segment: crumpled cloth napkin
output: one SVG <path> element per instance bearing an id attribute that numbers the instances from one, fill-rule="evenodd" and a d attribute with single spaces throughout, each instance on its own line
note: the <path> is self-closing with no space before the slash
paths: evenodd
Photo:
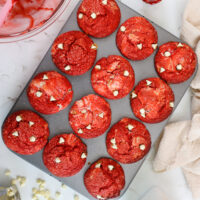
<path id="1" fill-rule="evenodd" d="M 194 199 L 200 198 L 200 64 L 199 68 L 196 76 L 191 84 L 191 88 L 193 95 L 191 105 L 192 115 L 192 119 L 189 121 L 182 121 L 169 124 L 165 127 L 163 136 L 160 142 L 157 153 L 153 162 L 153 167 L 156 172 L 160 172 L 179 167 L 183 168 L 182 169 L 189 187 L 193 195 Z M 189 0 L 189 2 L 184 13 L 181 34 L 181 38 L 191 46 L 196 49 L 196 53 L 198 58 L 199 65 L 200 63 L 200 14 L 199 10 L 200 6 L 200 0 Z"/>

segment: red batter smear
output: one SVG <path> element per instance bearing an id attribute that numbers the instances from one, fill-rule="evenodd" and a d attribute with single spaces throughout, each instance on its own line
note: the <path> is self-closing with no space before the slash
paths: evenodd
<path id="1" fill-rule="evenodd" d="M 99 199 L 106 199 L 118 197 L 120 195 L 120 191 L 124 188 L 125 182 L 125 177 L 123 169 L 117 162 L 111 159 L 107 158 L 101 158 L 92 164 L 88 170 L 86 172 L 84 176 L 84 182 L 85 186 L 88 191 L 94 198 Z"/>
<path id="2" fill-rule="evenodd" d="M 121 15 L 120 10 L 115 0 L 83 0 L 83 1 L 78 10 L 77 15 L 77 19 L 79 27 L 87 34 L 88 34 L 94 37 L 101 38 L 105 37 L 113 33 L 117 28 L 120 22 Z"/>
<path id="3" fill-rule="evenodd" d="M 3 139 L 8 148 L 20 154 L 26 155 L 30 155 L 38 152 L 39 151 L 46 145 L 49 134 L 49 132 L 48 123 L 41 117 L 35 113 L 31 111 L 27 110 L 22 110 L 14 113 L 9 116 L 5 121 L 3 125 L 2 134 Z"/>
<path id="4" fill-rule="evenodd" d="M 157 32 L 150 22 L 143 17 L 140 17 L 136 16 L 128 19 L 121 25 L 118 31 L 116 38 L 116 42 L 119 49 L 123 55 L 132 60 L 141 60 L 145 59 L 151 55 L 157 47 L 158 37 Z"/>
<path id="5" fill-rule="evenodd" d="M 156 70 L 161 78 L 165 80 L 166 82 L 171 83 L 180 83 L 185 81 L 189 79 L 193 74 L 195 70 L 197 63 L 197 57 L 194 51 L 186 44 L 178 42 L 169 42 L 161 45 L 157 54 L 156 53 L 155 62 L 155 66 Z"/>
<path id="6" fill-rule="evenodd" d="M 106 140 L 107 150 L 110 155 L 119 162 L 127 164 L 136 162 L 140 160 L 149 152 L 151 145 L 151 137 L 148 131 L 144 125 L 138 121 L 128 118 L 124 118 L 119 121 L 119 122 L 112 126 L 112 127 L 108 133 Z"/>
<path id="7" fill-rule="evenodd" d="M 72 128 L 76 134 L 83 138 L 88 138 L 86 139 L 97 137 L 101 135 L 107 130 L 110 125 L 111 121 L 111 109 L 109 103 L 102 98 L 96 95 L 92 94 L 89 95 L 84 97 L 80 100 L 76 101 L 72 107 L 71 108 L 69 114 L 69 122 Z"/>
<path id="8" fill-rule="evenodd" d="M 156 4 L 162 1 L 160 0 L 142 0 L 145 2 L 149 4 Z"/>
<path id="9" fill-rule="evenodd" d="M 51 52 L 53 61 L 58 68 L 66 74 L 75 76 L 76 75 L 81 75 L 88 71 L 91 68 L 95 61 L 97 53 L 97 45 L 85 34 L 79 31 L 70 31 L 59 36 L 55 41 L 52 47 L 52 48 Z"/>
<path id="10" fill-rule="evenodd" d="M 73 134 L 72 133 L 70 134 L 61 134 L 56 136 L 52 138 L 46 146 L 43 153 L 43 162 L 50 172 L 56 176 L 63 177 L 67 177 L 72 176 L 78 173 L 83 167 L 86 161 L 87 153 L 87 146 L 77 137 Z"/>
<path id="11" fill-rule="evenodd" d="M 114 55 L 108 56 L 110 57 L 100 59 L 96 64 L 92 71 L 91 78 L 91 80 L 92 86 L 95 92 L 107 98 L 112 99 L 119 99 L 124 97 L 128 95 L 133 88 L 135 82 L 135 78 L 134 71 L 131 65 L 127 60 L 120 56 Z"/>
<path id="12" fill-rule="evenodd" d="M 71 103 L 73 95 L 73 92 L 71 84 L 66 77 L 62 76 L 62 75 L 55 71 L 47 71 L 38 74 L 35 77 L 31 82 L 27 90 L 27 93 L 30 104 L 32 105 L 34 109 L 41 113 L 46 114 L 53 114 L 58 112 L 64 109 Z"/>
<path id="13" fill-rule="evenodd" d="M 131 95 L 131 105 L 133 112 L 134 113 L 136 117 L 145 122 L 150 123 L 157 123 L 162 121 L 166 119 L 172 112 L 174 105 L 174 95 L 172 90 L 164 81 L 159 78 L 148 78 L 139 82 L 139 83 L 134 90 Z"/>

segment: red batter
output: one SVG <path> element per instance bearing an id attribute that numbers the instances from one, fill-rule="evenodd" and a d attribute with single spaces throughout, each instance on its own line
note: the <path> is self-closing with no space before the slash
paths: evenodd
<path id="1" fill-rule="evenodd" d="M 2 134 L 3 139 L 8 148 L 20 154 L 29 155 L 36 153 L 39 151 L 46 145 L 49 134 L 49 132 L 48 123 L 41 117 L 35 113 L 31 111 L 27 110 L 22 110 L 14 113 L 9 116 L 5 121 L 3 125 Z"/>
<path id="2" fill-rule="evenodd" d="M 86 172 L 84 178 L 84 182 L 85 186 L 88 191 L 94 198 L 99 199 L 107 199 L 117 197 L 120 195 L 120 191 L 124 188 L 125 182 L 125 177 L 124 172 L 122 168 L 118 163 L 111 159 L 107 158 L 101 158 L 92 164 L 88 170 Z"/>
<path id="3" fill-rule="evenodd" d="M 128 58 L 132 60 L 141 60 L 145 59 L 151 55 L 157 47 L 158 37 L 157 32 L 150 22 L 143 17 L 132 17 L 125 21 L 120 27 L 117 34 L 116 41 L 118 47 L 122 54 Z"/>
<path id="4" fill-rule="evenodd" d="M 75 133 L 77 133 L 80 137 L 90 139 L 88 138 L 93 138 L 101 135 L 109 128 L 111 121 L 111 109 L 109 103 L 102 98 L 96 95 L 92 94 L 89 95 L 84 97 L 80 100 L 76 101 L 72 107 L 71 108 L 69 114 L 69 122 L 71 126 Z"/>
<path id="5" fill-rule="evenodd" d="M 166 119 L 172 112 L 174 105 L 174 95 L 172 90 L 164 81 L 159 78 L 149 78 L 141 81 L 139 83 L 134 90 L 131 95 L 131 105 L 133 112 L 134 113 L 136 117 L 145 122 L 150 123 L 157 123 L 162 121 Z"/>
<path id="6" fill-rule="evenodd" d="M 127 60 L 120 56 L 114 55 L 108 56 L 110 57 L 100 59 L 96 64 L 92 71 L 91 78 L 91 80 L 92 86 L 95 92 L 107 98 L 112 99 L 119 99 L 124 97 L 128 95 L 133 88 L 135 81 L 135 77 L 134 72 L 131 65 Z"/>
<path id="7" fill-rule="evenodd" d="M 77 15 L 77 20 L 80 27 L 85 33 L 90 35 L 94 37 L 100 38 L 105 37 L 113 33 L 117 28 L 120 22 L 121 15 L 120 10 L 115 0 L 83 0 L 83 1 L 78 10 Z"/>
<path id="8" fill-rule="evenodd" d="M 66 77 L 62 76 L 62 75 L 55 71 L 47 71 L 45 72 L 39 73 L 31 82 L 27 90 L 27 93 L 30 104 L 34 107 L 34 109 L 41 113 L 46 114 L 53 114 L 58 112 L 64 109 L 69 105 L 72 100 L 73 93 L 71 84 Z"/>
<path id="9" fill-rule="evenodd" d="M 142 0 L 145 2 L 149 4 L 156 4 L 162 1 L 160 0 Z"/>
<path id="10" fill-rule="evenodd" d="M 144 125 L 138 121 L 128 118 L 124 118 L 119 121 L 119 122 L 112 126 L 112 127 L 108 133 L 106 141 L 107 149 L 108 153 L 115 159 L 120 162 L 126 164 L 136 162 L 141 159 L 149 152 L 151 145 L 151 137 L 148 131 Z"/>
<path id="11" fill-rule="evenodd" d="M 53 61 L 58 68 L 65 73 L 69 75 L 81 75 L 88 71 L 93 65 L 95 61 L 97 53 L 97 45 L 85 34 L 79 31 L 70 31 L 59 36 L 54 42 L 51 52 Z"/>
<path id="12" fill-rule="evenodd" d="M 160 77 L 169 83 L 179 83 L 183 82 L 187 80 L 191 77 L 195 70 L 197 63 L 197 58 L 195 52 L 187 44 L 176 42 L 169 42 L 161 45 L 157 54 L 156 53 L 155 62 L 155 67 Z"/>
<path id="13" fill-rule="evenodd" d="M 73 134 L 61 134 L 52 138 L 46 146 L 43 153 L 43 160 L 45 165 L 51 173 L 55 175 L 56 176 L 63 177 L 67 177 L 72 176 L 78 173 L 83 167 L 86 161 L 87 155 L 87 146 L 77 137 Z"/>

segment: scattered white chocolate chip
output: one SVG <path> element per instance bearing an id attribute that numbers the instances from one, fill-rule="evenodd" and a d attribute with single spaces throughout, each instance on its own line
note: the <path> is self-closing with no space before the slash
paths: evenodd
<path id="1" fill-rule="evenodd" d="M 151 81 L 147 80 L 146 81 L 147 85 L 149 86 L 153 83 Z"/>
<path id="2" fill-rule="evenodd" d="M 57 191 L 56 190 L 55 197 L 58 198 L 61 196 L 61 193 Z"/>
<path id="3" fill-rule="evenodd" d="M 88 110 L 84 109 L 80 112 L 84 114 L 88 112 L 86 111 Z"/>
<path id="4" fill-rule="evenodd" d="M 55 162 L 58 163 L 62 162 L 61 161 L 60 158 L 56 157 L 58 158 L 55 158 Z"/>
<path id="5" fill-rule="evenodd" d="M 108 165 L 108 168 L 111 172 L 114 168 L 114 166 L 112 165 Z"/>
<path id="6" fill-rule="evenodd" d="M 125 26 L 121 26 L 120 29 L 123 33 L 124 32 L 126 31 L 126 27 Z"/>
<path id="7" fill-rule="evenodd" d="M 11 181 L 11 185 L 16 185 L 17 184 L 17 180 L 16 179 L 12 179 Z"/>
<path id="8" fill-rule="evenodd" d="M 158 46 L 158 44 L 152 44 L 152 48 L 155 50 Z"/>
<path id="9" fill-rule="evenodd" d="M 127 76 L 125 77 L 129 76 L 129 71 L 125 70 L 124 72 L 124 76 Z"/>
<path id="10" fill-rule="evenodd" d="M 160 73 L 163 73 L 165 70 L 165 68 L 161 67 L 160 69 Z"/>
<path id="11" fill-rule="evenodd" d="M 57 101 L 56 100 L 52 95 L 50 98 L 51 103 L 53 101 Z"/>
<path id="12" fill-rule="evenodd" d="M 64 184 L 62 184 L 61 187 L 63 189 L 67 189 L 67 186 Z"/>
<path id="13" fill-rule="evenodd" d="M 99 117 L 103 118 L 104 117 L 104 113 L 100 113 L 99 116 Z"/>
<path id="14" fill-rule="evenodd" d="M 92 44 L 91 49 L 97 50 L 97 45 L 96 44 Z"/>
<path id="15" fill-rule="evenodd" d="M 19 135 L 18 131 L 16 131 L 12 133 L 12 135 L 18 137 Z"/>
<path id="16" fill-rule="evenodd" d="M 141 50 L 143 45 L 140 43 L 141 44 L 137 44 L 137 48 Z"/>
<path id="17" fill-rule="evenodd" d="M 36 137 L 32 136 L 30 138 L 30 142 L 35 142 L 36 141 Z"/>
<path id="18" fill-rule="evenodd" d="M 79 13 L 78 18 L 81 19 L 83 18 L 83 13 Z"/>
<path id="19" fill-rule="evenodd" d="M 118 96 L 119 93 L 116 89 L 113 93 L 114 96 Z"/>
<path id="20" fill-rule="evenodd" d="M 57 104 L 57 105 L 59 108 L 60 111 L 62 109 L 62 105 L 61 104 Z"/>
<path id="21" fill-rule="evenodd" d="M 96 65 L 95 68 L 96 69 L 100 70 L 101 68 L 101 66 L 100 65 Z"/>
<path id="22" fill-rule="evenodd" d="M 19 182 L 20 186 L 23 187 L 25 186 L 26 182 L 26 178 L 25 177 L 21 177 L 21 180 Z"/>
<path id="23" fill-rule="evenodd" d="M 16 121 L 18 122 L 22 121 L 22 117 L 20 116 L 16 116 Z"/>
<path id="24" fill-rule="evenodd" d="M 44 80 L 48 80 L 48 76 L 44 74 L 43 79 Z"/>
<path id="25" fill-rule="evenodd" d="M 95 168 L 100 168 L 101 167 L 101 163 L 97 163 L 95 166 Z"/>
<path id="26" fill-rule="evenodd" d="M 140 112 L 141 116 L 145 118 L 145 109 L 140 109 Z"/>
<path id="27" fill-rule="evenodd" d="M 102 4 L 107 5 L 107 0 L 102 0 Z"/>
<path id="28" fill-rule="evenodd" d="M 4 173 L 6 176 L 10 176 L 11 172 L 8 168 L 7 171 L 6 169 Z"/>
<path id="29" fill-rule="evenodd" d="M 133 91 L 131 95 L 133 97 L 131 98 L 136 98 L 137 96 L 134 91 Z"/>
<path id="30" fill-rule="evenodd" d="M 96 19 L 97 16 L 96 13 L 92 13 L 91 16 L 91 18 Z"/>
<path id="31" fill-rule="evenodd" d="M 78 132 L 80 134 L 84 133 L 83 132 L 82 129 L 79 129 Z"/>
<path id="32" fill-rule="evenodd" d="M 42 96 L 42 92 L 38 91 L 37 90 L 36 95 L 37 97 L 41 97 Z"/>
<path id="33" fill-rule="evenodd" d="M 60 49 L 63 49 L 63 44 L 61 43 L 56 46 Z"/>
<path id="34" fill-rule="evenodd" d="M 167 51 L 164 53 L 165 58 L 166 57 L 170 57 L 171 55 L 171 53 Z"/>
<path id="35" fill-rule="evenodd" d="M 59 144 L 63 144 L 65 141 L 63 137 L 60 137 L 59 140 Z"/>
<path id="36" fill-rule="evenodd" d="M 91 129 L 91 125 L 90 124 L 85 128 L 89 130 Z"/>
<path id="37" fill-rule="evenodd" d="M 129 123 L 127 127 L 130 132 L 134 127 L 134 126 L 130 124 Z"/>
<path id="38" fill-rule="evenodd" d="M 79 200 L 79 197 L 76 193 L 74 196 L 74 200 Z"/>
<path id="39" fill-rule="evenodd" d="M 183 47 L 183 44 L 182 43 L 178 43 L 177 47 Z"/>
<path id="40" fill-rule="evenodd" d="M 174 108 L 174 102 L 170 102 L 170 107 Z"/>
<path id="41" fill-rule="evenodd" d="M 146 147 L 144 146 L 146 145 L 142 144 L 140 145 L 139 146 L 140 150 L 144 151 Z"/>
<path id="42" fill-rule="evenodd" d="M 67 71 L 69 71 L 71 68 L 68 64 L 64 69 Z"/>
<path id="43" fill-rule="evenodd" d="M 15 195 L 17 191 L 14 187 L 10 186 L 12 187 L 7 188 L 6 193 L 7 191 L 7 196 L 10 197 L 16 196 Z"/>
<path id="44" fill-rule="evenodd" d="M 112 144 L 112 148 L 115 149 L 117 149 L 117 145 L 116 144 Z"/>
<path id="45" fill-rule="evenodd" d="M 113 144 L 116 144 L 116 142 L 115 138 L 114 138 L 109 141 Z"/>
<path id="46" fill-rule="evenodd" d="M 30 127 L 34 125 L 34 122 L 30 121 L 29 120 L 29 125 Z"/>
<path id="47" fill-rule="evenodd" d="M 97 199 L 101 199 L 104 200 L 104 198 L 99 195 L 97 195 Z"/>
<path id="48" fill-rule="evenodd" d="M 184 68 L 183 67 L 181 64 L 178 64 L 176 67 L 177 70 L 180 71 Z"/>
<path id="49" fill-rule="evenodd" d="M 84 159 L 87 157 L 86 153 L 82 153 L 81 158 Z"/>

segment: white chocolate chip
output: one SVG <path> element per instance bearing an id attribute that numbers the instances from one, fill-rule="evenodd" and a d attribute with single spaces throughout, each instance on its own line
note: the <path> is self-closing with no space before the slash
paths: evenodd
<path id="1" fill-rule="evenodd" d="M 69 71 L 71 68 L 68 64 L 64 69 L 67 71 Z"/>
<path id="2" fill-rule="evenodd" d="M 11 172 L 11 171 L 7 169 L 4 173 L 6 176 L 10 176 Z"/>
<path id="3" fill-rule="evenodd" d="M 165 70 L 165 68 L 161 67 L 160 69 L 160 73 L 163 73 Z"/>
<path id="4" fill-rule="evenodd" d="M 82 153 L 81 158 L 84 159 L 88 156 L 84 153 Z"/>
<path id="5" fill-rule="evenodd" d="M 91 16 L 92 19 L 96 19 L 97 16 L 96 13 L 92 13 Z"/>
<path id="6" fill-rule="evenodd" d="M 17 122 L 23 121 L 22 120 L 21 116 L 17 116 L 16 119 Z"/>
<path id="7" fill-rule="evenodd" d="M 140 150 L 144 151 L 146 147 L 144 146 L 146 145 L 142 144 L 139 146 Z"/>
<path id="8" fill-rule="evenodd" d="M 56 46 L 60 49 L 63 49 L 63 44 L 61 43 Z"/>
<path id="9" fill-rule="evenodd" d="M 100 113 L 99 116 L 99 117 L 103 118 L 104 117 L 104 113 Z"/>
<path id="10" fill-rule="evenodd" d="M 56 101 L 56 100 L 52 95 L 50 98 L 50 101 Z"/>
<path id="11" fill-rule="evenodd" d="M 84 133 L 83 132 L 82 129 L 79 129 L 78 132 L 80 134 Z"/>
<path id="12" fill-rule="evenodd" d="M 136 98 L 138 96 L 134 93 L 136 92 L 132 92 L 131 96 L 133 97 L 131 98 Z"/>
<path id="13" fill-rule="evenodd" d="M 86 111 L 88 110 L 84 109 L 80 112 L 84 114 L 88 112 Z"/>
<path id="14" fill-rule="evenodd" d="M 145 118 L 145 109 L 140 109 L 140 112 L 141 116 Z"/>
<path id="15" fill-rule="evenodd" d="M 85 128 L 89 130 L 91 129 L 91 125 L 90 124 Z"/>
<path id="16" fill-rule="evenodd" d="M 119 93 L 116 89 L 113 93 L 114 96 L 118 96 Z"/>
<path id="17" fill-rule="evenodd" d="M 101 68 L 101 66 L 100 65 L 96 65 L 95 68 L 96 69 L 100 70 Z"/>
<path id="18" fill-rule="evenodd" d="M 125 70 L 124 72 L 124 76 L 129 76 L 129 71 Z"/>
<path id="19" fill-rule="evenodd" d="M 37 90 L 36 95 L 37 97 L 41 97 L 42 96 L 42 92 L 38 91 Z"/>
<path id="20" fill-rule="evenodd" d="M 44 74 L 43 79 L 44 80 L 48 80 L 48 76 Z"/>
<path id="21" fill-rule="evenodd" d="M 177 70 L 180 71 L 184 68 L 183 67 L 181 64 L 178 64 L 176 67 Z"/>
<path id="22" fill-rule="evenodd" d="M 59 110 L 62 109 L 62 105 L 61 104 L 57 104 L 57 105 L 59 108 Z"/>
<path id="23" fill-rule="evenodd" d="M 109 141 L 113 144 L 116 144 L 116 141 L 114 137 L 113 139 L 110 140 L 112 141 Z"/>
<path id="24" fill-rule="evenodd" d="M 32 136 L 30 138 L 30 142 L 35 142 L 36 141 L 36 137 Z"/>
<path id="25" fill-rule="evenodd" d="M 96 44 L 92 44 L 91 49 L 97 50 L 97 45 Z"/>
<path id="26" fill-rule="evenodd" d="M 182 43 L 178 43 L 177 47 L 183 47 L 183 44 Z"/>
<path id="27" fill-rule="evenodd" d="M 62 184 L 61 187 L 63 189 L 67 189 L 67 186 L 64 184 Z"/>
<path id="28" fill-rule="evenodd" d="M 137 48 L 141 50 L 143 45 L 140 43 L 141 44 L 137 44 Z"/>
<path id="29" fill-rule="evenodd" d="M 12 135 L 18 137 L 19 135 L 18 131 L 16 131 L 12 133 Z"/>
<path id="30" fill-rule="evenodd" d="M 174 108 L 174 102 L 170 102 L 170 107 L 173 108 Z"/>
<path id="31" fill-rule="evenodd" d="M 112 165 L 108 165 L 108 168 L 111 172 L 114 168 L 114 166 Z"/>
<path id="32" fill-rule="evenodd" d="M 134 127 L 134 126 L 130 124 L 129 123 L 127 127 L 130 132 Z"/>
<path id="33" fill-rule="evenodd" d="M 55 197 L 58 198 L 61 196 L 61 193 L 57 191 L 56 190 Z"/>
<path id="34" fill-rule="evenodd" d="M 117 149 L 117 145 L 115 144 L 113 144 L 112 147 L 113 149 Z"/>
<path id="35" fill-rule="evenodd" d="M 83 18 L 83 13 L 79 13 L 78 18 L 81 19 Z"/>
<path id="36" fill-rule="evenodd" d="M 17 190 L 13 187 L 12 186 L 6 189 L 6 191 L 7 195 L 5 196 L 11 197 L 15 196 L 15 195 L 17 192 Z M 10 199 L 10 198 L 9 197 L 9 199 Z"/>
<path id="37" fill-rule="evenodd" d="M 74 200 L 79 200 L 79 197 L 76 193 L 74 196 Z"/>
<path id="38" fill-rule="evenodd" d="M 170 57 L 171 55 L 171 53 L 167 51 L 164 53 L 165 58 L 166 57 Z"/>
<path id="39" fill-rule="evenodd" d="M 97 195 L 97 199 L 105 200 L 104 199 L 104 198 L 99 195 Z"/>
<path id="40" fill-rule="evenodd" d="M 126 31 L 126 27 L 125 26 L 121 26 L 120 29 L 123 33 L 124 32 Z"/>
<path id="41" fill-rule="evenodd" d="M 59 144 L 61 144 L 65 142 L 64 138 L 62 137 L 60 137 L 59 140 Z"/>
<path id="42" fill-rule="evenodd" d="M 101 167 L 101 163 L 97 163 L 95 166 L 95 168 L 100 168 Z"/>
<path id="43" fill-rule="evenodd" d="M 151 81 L 147 80 L 146 81 L 147 85 L 149 86 L 153 83 Z"/>
<path id="44" fill-rule="evenodd" d="M 152 44 L 152 48 L 155 50 L 158 46 L 158 44 Z"/>
<path id="45" fill-rule="evenodd" d="M 30 121 L 29 120 L 29 125 L 30 127 L 34 125 L 34 122 Z"/>
<path id="46" fill-rule="evenodd" d="M 55 160 L 56 163 L 60 163 L 61 162 L 60 158 L 57 157 Z"/>
<path id="47" fill-rule="evenodd" d="M 102 4 L 107 5 L 107 0 L 102 0 Z"/>

